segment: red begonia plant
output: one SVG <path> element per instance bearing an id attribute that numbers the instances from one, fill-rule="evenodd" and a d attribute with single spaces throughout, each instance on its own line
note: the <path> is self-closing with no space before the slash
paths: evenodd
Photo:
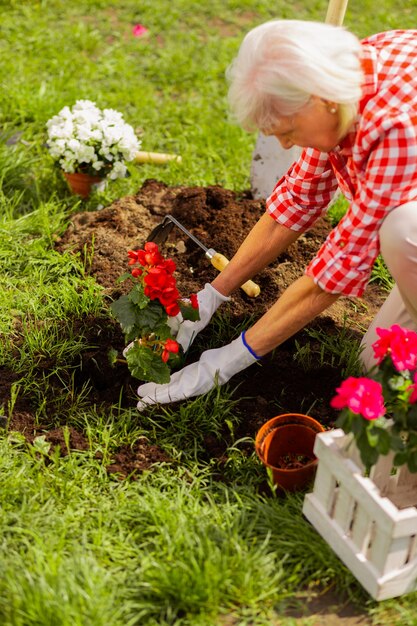
<path id="1" fill-rule="evenodd" d="M 128 345 L 123 352 L 132 375 L 140 380 L 161 383 L 169 382 L 171 366 L 175 363 L 175 359 L 181 349 L 174 337 L 168 320 L 181 313 L 183 320 L 199 320 L 197 295 L 192 295 L 188 298 L 181 298 L 173 274 L 176 268 L 175 264 L 172 260 L 163 258 L 155 242 L 147 242 L 143 249 L 128 251 L 129 265 L 134 266 L 131 271 L 122 275 L 119 280 L 132 279 L 134 283 L 130 292 L 112 303 L 110 308 L 115 318 L 119 321 Z M 118 359 L 116 351 L 112 350 L 109 357 L 113 363 Z"/>

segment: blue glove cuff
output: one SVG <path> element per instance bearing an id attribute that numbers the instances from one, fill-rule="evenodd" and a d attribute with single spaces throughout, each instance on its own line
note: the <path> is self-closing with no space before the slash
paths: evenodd
<path id="1" fill-rule="evenodd" d="M 242 341 L 244 345 L 253 357 L 258 360 L 261 359 L 261 356 L 257 355 L 254 350 L 250 347 L 246 340 L 245 335 L 246 331 L 243 331 L 241 334 Z"/>

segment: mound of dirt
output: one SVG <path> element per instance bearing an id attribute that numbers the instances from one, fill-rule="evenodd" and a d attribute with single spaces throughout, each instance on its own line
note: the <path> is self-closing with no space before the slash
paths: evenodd
<path id="1" fill-rule="evenodd" d="M 249 193 L 236 193 L 218 186 L 204 187 L 170 187 L 155 180 L 147 180 L 135 196 L 121 198 L 108 207 L 92 212 L 80 212 L 72 216 L 70 226 L 56 243 L 56 249 L 83 255 L 88 261 L 87 270 L 104 289 L 105 299 L 109 302 L 130 287 L 126 283 L 117 284 L 117 278 L 127 270 L 127 250 L 142 246 L 152 230 L 169 213 L 207 246 L 231 258 L 248 232 L 265 210 L 264 202 L 252 199 Z M 261 367 L 255 365 L 234 378 L 231 382 L 242 418 L 241 436 L 254 436 L 261 424 L 278 413 L 291 412 L 308 412 L 326 426 L 333 425 L 335 415 L 328 403 L 340 381 L 340 369 L 329 364 L 320 365 L 319 359 L 313 359 L 313 369 L 306 371 L 294 355 L 311 340 L 306 329 L 290 339 L 272 354 L 263 359 Z M 254 278 L 262 290 L 258 298 L 250 298 L 241 289 L 222 310 L 227 312 L 231 327 L 236 328 L 249 318 L 257 319 L 273 304 L 285 288 L 301 275 L 330 230 L 329 221 L 322 219 L 272 264 Z M 121 350 L 124 344 L 119 325 L 100 318 L 78 321 L 91 347 L 83 354 L 82 367 L 77 370 L 76 381 L 79 387 L 87 381 L 91 388 L 90 399 L 93 404 L 117 403 L 123 390 L 124 403 L 134 406 L 137 381 L 131 378 L 125 365 L 119 365 L 114 371 L 108 364 L 108 351 L 110 347 Z M 308 327 L 324 330 L 329 337 L 337 337 L 347 324 L 350 338 L 358 340 L 385 297 L 384 292 L 371 284 L 363 299 L 342 298 Z M 176 277 L 180 293 L 185 296 L 200 289 L 215 277 L 216 272 L 202 250 L 175 226 L 161 251 L 174 260 L 177 266 Z M 132 451 L 133 460 L 126 450 L 121 451 L 111 470 L 128 474 L 146 458 L 146 445 L 141 443 L 140 450 Z M 24 431 L 22 414 L 30 415 L 29 407 L 16 404 L 12 427 Z M 0 402 L 6 402 L 13 376 L 6 372 L 0 390 Z M 209 328 L 204 331 L 199 344 L 203 345 L 210 332 Z M 221 452 L 208 444 L 208 454 Z M 159 459 L 153 446 L 149 454 Z M 28 432 L 34 433 L 33 425 L 29 425 Z"/>

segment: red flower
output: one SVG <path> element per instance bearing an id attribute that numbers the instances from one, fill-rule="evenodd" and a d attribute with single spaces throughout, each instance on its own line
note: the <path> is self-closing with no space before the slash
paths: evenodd
<path id="1" fill-rule="evenodd" d="M 166 272 L 170 273 L 168 274 L 173 274 L 176 269 L 176 265 L 174 261 L 170 259 L 168 259 L 164 261 L 163 266 Z"/>
<path id="2" fill-rule="evenodd" d="M 164 348 L 161 356 L 162 360 L 166 363 L 168 361 L 170 353 L 178 353 L 179 349 L 179 345 L 175 340 L 171 339 L 167 339 L 164 345 Z"/>
<path id="3" fill-rule="evenodd" d="M 376 331 L 380 338 L 372 346 L 374 351 L 374 355 L 378 364 L 389 354 L 391 358 L 394 366 L 398 371 L 409 370 L 414 370 L 417 366 L 417 333 L 395 324 L 388 329 L 377 328 Z"/>
<path id="4" fill-rule="evenodd" d="M 129 261 L 129 265 L 138 263 L 144 267 L 152 267 L 156 265 L 165 263 L 164 259 L 160 253 L 157 244 L 152 242 L 148 242 L 144 245 L 144 249 L 138 250 L 132 250 L 128 251 Z"/>
<path id="5" fill-rule="evenodd" d="M 338 395 L 332 398 L 330 403 L 333 408 L 338 409 L 349 408 L 353 413 L 360 414 L 367 420 L 372 420 L 377 419 L 385 414 L 385 409 L 381 384 L 371 379 L 364 377 L 359 378 L 349 377 L 336 390 Z"/>
<path id="6" fill-rule="evenodd" d="M 189 299 L 190 299 L 191 304 L 192 308 L 197 309 L 199 308 L 198 298 L 196 294 L 191 294 Z"/>
<path id="7" fill-rule="evenodd" d="M 143 289 L 144 294 L 151 300 L 159 300 L 160 304 L 165 308 L 166 312 L 169 316 L 176 316 L 180 311 L 177 301 L 180 295 L 176 287 L 176 280 L 172 275 L 176 268 L 175 263 L 169 259 L 165 260 L 160 253 L 157 245 L 153 242 L 147 242 L 144 246 L 144 250 L 132 250 L 128 251 L 129 261 L 130 265 L 137 264 L 141 265 L 141 268 L 134 268 L 131 272 L 132 276 L 140 279 Z"/>
<path id="8" fill-rule="evenodd" d="M 131 265 L 138 263 L 138 251 L 130 250 L 128 252 L 129 261 L 128 264 Z"/>
<path id="9" fill-rule="evenodd" d="M 179 298 L 179 294 L 178 290 L 174 287 L 169 287 L 165 289 L 164 289 L 162 293 L 158 296 L 158 298 L 162 305 L 165 307 L 175 302 L 176 303 Z"/>
<path id="10" fill-rule="evenodd" d="M 173 353 L 178 353 L 179 349 L 179 346 L 178 342 L 173 339 L 168 338 L 165 343 L 165 349 Z"/>
<path id="11" fill-rule="evenodd" d="M 175 302 L 173 302 L 165 307 L 166 312 L 168 316 L 173 317 L 175 317 L 180 311 L 180 309 L 177 303 Z"/>
<path id="12" fill-rule="evenodd" d="M 160 253 L 157 244 L 148 241 L 145 245 L 143 250 L 139 250 L 137 258 L 139 263 L 143 266 L 147 266 L 152 267 L 164 263 L 164 259 Z"/>
<path id="13" fill-rule="evenodd" d="M 168 274 L 158 267 L 150 268 L 144 279 L 145 284 L 151 292 L 159 292 L 163 291 L 168 288 L 175 286 L 175 280 L 172 276 Z"/>

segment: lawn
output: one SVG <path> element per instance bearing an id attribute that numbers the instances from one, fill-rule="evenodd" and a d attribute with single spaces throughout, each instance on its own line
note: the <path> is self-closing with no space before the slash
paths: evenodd
<path id="1" fill-rule="evenodd" d="M 88 319 L 112 323 L 103 288 L 89 272 L 95 249 L 76 255 L 56 249 L 74 213 L 97 211 L 126 196 L 136 194 L 146 180 L 155 179 L 168 185 L 217 185 L 237 192 L 248 189 L 250 164 L 256 137 L 240 130 L 227 116 L 225 71 L 247 29 L 274 17 L 324 19 L 327 2 L 280 2 L 277 6 L 263 0 L 195 2 L 188 0 L 72 0 L 1 0 L 0 77 L 0 295 L 0 409 L 10 426 L 16 407 L 33 415 L 37 433 L 63 426 L 64 440 L 58 448 L 41 435 L 26 438 L 19 428 L 2 429 L 0 437 L 0 526 L 2 547 L 0 561 L 0 623 L 4 626 L 222 626 L 243 625 L 322 626 L 311 613 L 306 599 L 331 592 L 338 611 L 345 603 L 369 624 L 392 626 L 416 625 L 415 594 L 377 604 L 371 600 L 301 514 L 303 493 L 280 498 L 260 487 L 266 476 L 254 453 L 246 453 L 232 435 L 239 420 L 229 386 L 175 409 L 139 415 L 132 397 L 105 404 L 96 401 L 87 386 L 79 386 L 80 365 L 89 349 Z M 142 150 L 180 154 L 182 163 L 130 165 L 129 177 L 115 181 L 83 203 L 71 194 L 46 149 L 45 123 L 60 109 L 83 98 L 120 111 L 142 140 Z M 385 29 L 415 27 L 417 0 L 350 0 L 345 22 L 360 37 Z M 160 462 L 133 477 L 121 477 L 108 471 L 117 451 L 143 440 L 158 445 L 174 462 Z M 201 455 L 201 433 L 218 436 L 226 424 L 231 438 L 224 480 L 218 480 L 217 464 Z M 70 444 L 72 429 L 83 433 L 85 445 L 75 451 Z M 149 30 L 144 37 L 133 37 L 132 28 L 140 22 Z M 217 332 L 227 338 L 227 319 L 219 320 Z"/>

